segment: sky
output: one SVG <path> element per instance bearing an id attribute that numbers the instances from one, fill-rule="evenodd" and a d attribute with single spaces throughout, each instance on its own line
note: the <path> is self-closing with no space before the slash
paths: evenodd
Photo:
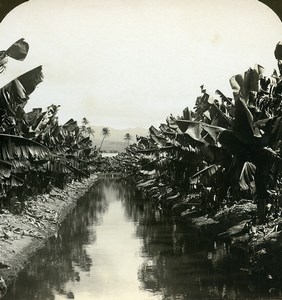
<path id="1" fill-rule="evenodd" d="M 157 126 L 165 121 L 169 114 L 180 115 L 185 107 L 193 108 L 196 97 L 200 94 L 200 87 L 203 83 L 211 95 L 218 88 L 228 96 L 233 95 L 228 81 L 231 76 L 243 72 L 256 63 L 265 67 L 267 76 L 277 67 L 273 52 L 278 41 L 282 40 L 282 27 L 278 16 L 268 7 L 256 0 L 87 0 L 31 0 L 14 9 L 0 24 L 0 49 L 6 49 L 14 42 L 23 37 L 30 44 L 30 51 L 24 63 L 10 60 L 5 73 L 0 79 L 1 86 L 16 77 L 36 66 L 43 65 L 44 80 L 31 95 L 25 111 L 30 111 L 34 107 L 41 107 L 45 109 L 50 104 L 61 104 L 59 115 L 60 124 L 72 118 L 80 121 L 84 116 L 94 125 L 100 125 L 118 128 L 125 128 Z"/>

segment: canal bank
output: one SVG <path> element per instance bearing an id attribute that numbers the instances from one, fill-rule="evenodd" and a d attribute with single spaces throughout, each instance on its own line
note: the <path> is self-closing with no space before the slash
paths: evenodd
<path id="1" fill-rule="evenodd" d="M 281 259 L 282 231 L 282 217 L 270 218 L 267 223 L 260 225 L 256 224 L 256 210 L 257 206 L 253 201 L 245 199 L 229 204 L 227 203 L 223 206 L 215 210 L 206 211 L 202 210 L 203 196 L 199 194 L 187 194 L 176 187 L 168 184 L 159 184 L 155 179 L 143 178 L 137 182 L 138 188 L 142 193 L 145 198 L 151 199 L 162 210 L 173 216 L 177 223 L 182 225 L 185 232 L 191 232 L 191 228 L 196 234 L 196 238 L 200 240 L 204 240 L 210 244 L 214 243 L 223 245 L 224 250 L 227 257 L 237 264 L 243 277 L 246 274 L 256 282 L 256 285 L 265 288 L 267 299 L 282 299 L 281 281 L 282 283 L 281 270 L 282 263 Z"/>
<path id="2" fill-rule="evenodd" d="M 136 186 L 123 179 L 105 175 L 101 175 L 97 182 L 93 183 L 96 179 L 68 186 L 65 191 L 53 190 L 47 198 L 55 198 L 50 201 L 43 198 L 31 203 L 27 211 L 30 218 L 26 218 L 14 230 L 6 231 L 6 248 L 10 245 L 7 235 L 9 235 L 14 248 L 10 248 L 12 258 L 10 268 L 5 270 L 5 261 L 2 266 L 3 276 L 8 283 L 17 277 L 2 300 L 69 299 L 105 299 L 109 300 L 118 299 L 152 299 L 156 300 L 171 299 L 278 299 L 281 295 L 281 290 L 275 279 L 262 277 L 256 278 L 250 275 L 248 269 L 242 267 L 246 258 L 226 252 L 225 244 L 214 241 L 212 236 L 205 237 L 187 223 L 179 222 L 179 218 L 158 207 L 158 203 L 150 197 L 144 198 Z M 25 223 L 35 223 L 32 231 L 26 231 L 22 234 L 28 243 L 19 251 L 20 239 L 15 238 L 19 230 L 24 230 Z M 71 196 L 74 192 L 78 197 L 60 214 L 53 214 L 60 202 Z M 40 207 L 46 205 L 44 217 L 35 211 L 35 204 Z M 50 229 L 47 233 L 38 229 L 43 223 Z M 36 217 L 36 221 L 31 219 Z"/>
<path id="3" fill-rule="evenodd" d="M 64 189 L 54 188 L 47 194 L 43 194 L 28 198 L 21 212 L 12 214 L 9 210 L 3 209 L 1 214 L 0 225 L 0 276 L 4 279 L 0 281 L 0 299 L 6 291 L 6 286 L 10 285 L 16 277 L 19 271 L 24 268 L 25 264 L 36 250 L 42 247 L 49 237 L 56 234 L 61 223 L 69 213 L 75 206 L 79 198 L 81 198 L 97 180 L 97 175 L 93 174 L 89 178 L 67 184 Z"/>
<path id="4" fill-rule="evenodd" d="M 176 299 L 183 300 L 206 299 L 279 299 L 270 293 L 276 292 L 271 280 L 258 282 L 252 279 L 247 272 L 241 272 L 238 261 L 234 263 L 227 254 L 223 245 L 214 243 L 207 239 L 201 239 L 194 230 L 190 230 L 176 222 L 175 218 L 163 210 L 158 210 L 152 199 L 144 199 L 134 185 L 122 179 L 107 176 L 99 179 L 78 202 L 76 206 L 62 223 L 58 232 L 45 242 L 44 246 L 34 254 L 19 275 L 2 300 L 33 300 L 37 299 L 46 300 L 50 299 L 57 300 L 69 299 L 92 300 L 114 300 L 118 299 L 129 300 L 153 300 Z"/>

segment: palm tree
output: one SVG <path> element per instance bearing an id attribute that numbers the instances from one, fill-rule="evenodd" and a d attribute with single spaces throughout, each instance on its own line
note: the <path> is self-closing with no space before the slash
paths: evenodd
<path id="1" fill-rule="evenodd" d="M 89 122 L 87 118 L 84 117 L 82 120 L 82 125 L 86 127 L 90 122 Z"/>
<path id="2" fill-rule="evenodd" d="M 81 134 L 84 136 L 88 136 L 90 138 L 91 134 L 94 138 L 94 130 L 90 127 L 92 126 L 89 126 L 90 123 L 88 119 L 84 117 L 83 118 L 81 124 L 82 124 L 81 127 Z"/>
<path id="3" fill-rule="evenodd" d="M 81 130 L 82 132 L 86 132 L 86 128 L 89 123 L 89 121 L 84 117 L 82 120 Z"/>
<path id="4" fill-rule="evenodd" d="M 101 150 L 104 140 L 106 137 L 110 136 L 110 131 L 108 127 L 103 127 L 101 133 L 103 137 L 102 142 L 101 140 L 101 144 L 99 148 L 99 152 Z"/>
<path id="5" fill-rule="evenodd" d="M 124 137 L 124 139 L 127 143 L 129 147 L 129 143 L 132 139 L 132 136 L 128 133 L 126 133 Z"/>
<path id="6" fill-rule="evenodd" d="M 95 133 L 94 129 L 90 126 L 89 125 L 86 129 L 89 136 L 90 138 L 91 134 L 94 138 L 94 133 Z"/>

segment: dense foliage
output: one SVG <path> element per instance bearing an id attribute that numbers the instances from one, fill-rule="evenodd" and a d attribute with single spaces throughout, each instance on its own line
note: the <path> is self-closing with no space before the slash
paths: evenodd
<path id="1" fill-rule="evenodd" d="M 182 195 L 182 200 L 190 210 L 198 210 L 209 213 L 230 205 L 243 198 L 252 199 L 257 203 L 257 222 L 263 223 L 270 218 L 274 218 L 281 214 L 280 202 L 281 170 L 282 105 L 281 56 L 281 44 L 277 44 L 275 53 L 278 63 L 280 74 L 275 71 L 270 78 L 263 76 L 263 69 L 260 65 L 256 65 L 242 74 L 235 75 L 229 80 L 234 94 L 232 98 L 226 96 L 219 90 L 215 91 L 216 96 L 211 96 L 202 85 L 201 94 L 196 100 L 195 106 L 191 111 L 188 107 L 183 110 L 183 115 L 179 117 L 169 116 L 164 124 L 160 124 L 159 129 L 151 126 L 148 137 L 139 137 L 137 143 L 128 147 L 127 152 L 134 160 L 136 167 L 143 175 L 148 177 L 147 184 L 155 183 L 158 187 L 167 186 L 169 190 L 173 190 L 175 195 Z M 155 194 L 160 198 L 166 194 Z"/>
<path id="2" fill-rule="evenodd" d="M 83 176 L 88 176 L 93 167 L 97 152 L 93 146 L 90 138 L 93 133 L 86 118 L 83 118 L 81 127 L 72 118 L 63 125 L 59 125 L 57 114 L 59 106 L 52 104 L 44 112 L 40 107 L 26 113 L 24 108 L 31 94 L 43 79 L 42 66 L 40 66 L 14 79 L 0 89 L 0 171 L 0 195 L 1 203 L 14 200 L 22 202 L 27 195 L 48 190 L 53 185 L 63 187 L 66 182 L 75 179 L 79 179 Z M 9 59 L 24 60 L 29 51 L 29 45 L 21 39 L 6 50 L 0 52 L 0 72 L 3 77 Z"/>

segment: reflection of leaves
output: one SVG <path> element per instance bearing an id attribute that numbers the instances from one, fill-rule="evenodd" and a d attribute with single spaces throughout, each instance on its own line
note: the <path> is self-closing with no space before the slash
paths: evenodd
<path id="1" fill-rule="evenodd" d="M 85 248 L 84 245 L 95 241 L 95 235 L 89 233 L 91 225 L 99 222 L 100 215 L 106 213 L 107 205 L 103 197 L 104 190 L 102 182 L 97 182 L 95 186 L 89 190 L 87 194 L 79 200 L 77 207 L 71 212 L 67 219 L 63 224 L 57 236 L 48 241 L 47 246 L 39 251 L 33 258 L 30 265 L 24 271 L 20 273 L 16 284 L 16 288 L 8 291 L 7 299 L 15 298 L 24 300 L 41 299 L 54 299 L 53 290 L 70 297 L 70 291 L 65 291 L 65 284 L 69 281 L 80 281 L 79 271 L 88 272 L 92 265 L 92 261 Z"/>

